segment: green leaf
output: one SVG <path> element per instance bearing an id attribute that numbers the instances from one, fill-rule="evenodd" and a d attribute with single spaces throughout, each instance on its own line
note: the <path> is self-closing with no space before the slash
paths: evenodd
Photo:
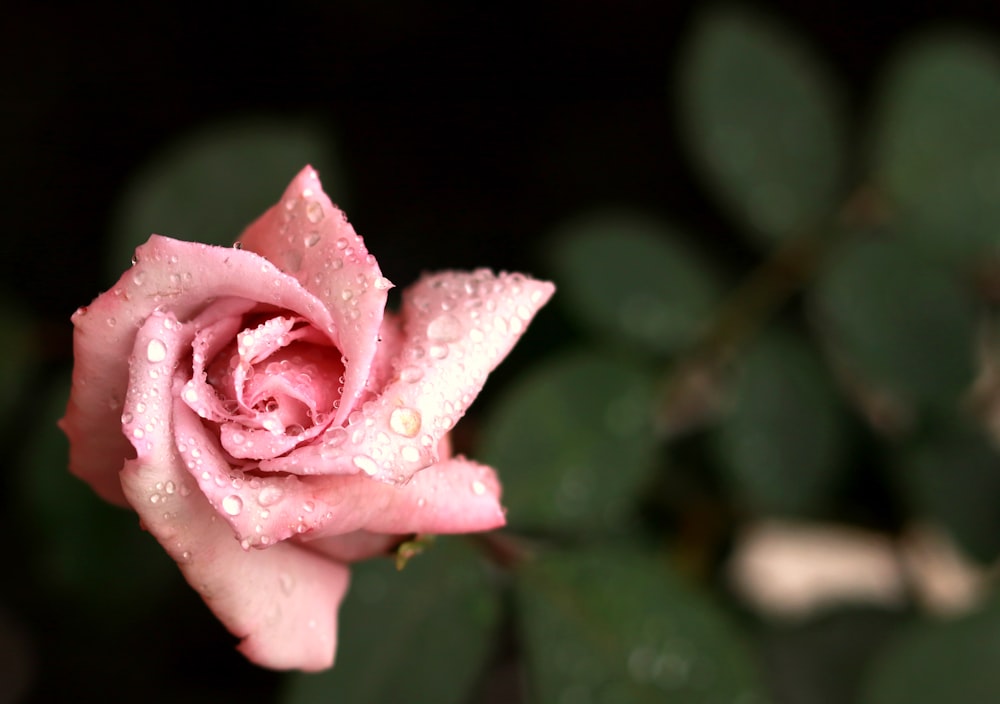
<path id="1" fill-rule="evenodd" d="M 903 465 L 897 476 L 908 495 L 917 516 L 945 527 L 967 554 L 985 564 L 991 564 L 1000 554 L 1000 457 L 988 438 L 980 430 L 970 427 L 935 427 L 935 433 L 921 439 L 905 453 Z"/>
<path id="2" fill-rule="evenodd" d="M 1000 605 L 995 598 L 983 609 L 952 621 L 927 621 L 919 623 L 903 632 L 887 650 L 871 664 L 867 683 L 859 701 L 863 704 L 978 704 L 995 701 L 1000 688 Z"/>
<path id="3" fill-rule="evenodd" d="M 169 589 L 179 583 L 180 574 L 173 562 L 151 536 L 142 530 L 135 512 L 105 503 L 83 482 L 70 474 L 67 468 L 68 441 L 55 424 L 65 410 L 70 383 L 67 377 L 58 379 L 50 389 L 42 391 L 45 402 L 26 441 L 23 454 L 18 458 L 17 487 L 25 514 L 24 523 L 31 526 L 28 539 L 37 542 L 32 565 L 37 580 L 57 600 L 87 603 L 102 613 L 109 623 L 128 624 L 140 614 L 155 609 Z"/>
<path id="4" fill-rule="evenodd" d="M 498 469 L 502 481 L 509 522 L 514 527 L 591 534 L 619 530 L 628 520 L 634 499 L 652 466 L 655 445 L 651 425 L 653 378 L 639 365 L 593 353 L 576 353 L 548 359 L 505 389 L 485 423 L 478 458 Z"/>
<path id="5" fill-rule="evenodd" d="M 749 654 L 735 628 L 712 602 L 688 586 L 659 559 L 625 548 L 601 548 L 592 550 L 545 555 L 522 570 L 517 581 L 519 628 L 524 642 L 530 688 L 533 702 L 670 702 L 678 704 L 708 704 L 718 702 L 764 702 Z"/>
<path id="6" fill-rule="evenodd" d="M 733 405 L 717 430 L 715 448 L 725 476 L 740 501 L 757 511 L 768 513 L 807 514 L 821 509 L 843 468 L 847 441 L 844 414 L 840 399 L 824 365 L 804 340 L 787 333 L 772 332 L 756 341 L 740 361 Z"/>
<path id="7" fill-rule="evenodd" d="M 215 123 L 185 135 L 149 160 L 130 180 L 113 217 L 109 270 L 115 277 L 127 266 L 135 248 L 155 233 L 185 240 L 227 246 L 233 243 L 246 227 L 280 199 L 289 182 L 306 165 L 311 164 L 320 171 L 325 190 L 336 202 L 343 180 L 332 159 L 330 138 L 317 125 L 309 121 L 255 118 Z"/>
<path id="8" fill-rule="evenodd" d="M 948 269 L 919 255 L 899 240 L 857 238 L 846 243 L 827 263 L 812 291 L 818 326 L 836 357 L 863 383 L 876 390 L 888 392 L 896 401 L 921 406 L 952 405 L 973 378 L 973 345 L 977 310 L 970 293 L 961 287 Z"/>
<path id="9" fill-rule="evenodd" d="M 551 258 L 559 293 L 558 299 L 581 323 L 616 342 L 622 341 L 639 345 L 658 353 L 670 353 L 690 345 L 705 324 L 720 297 L 720 287 L 714 274 L 688 245 L 681 233 L 667 225 L 635 213 L 607 211 L 588 215 L 566 224 L 556 232 L 551 249 Z"/>
<path id="10" fill-rule="evenodd" d="M 961 35 L 941 35 L 910 44 L 897 58 L 883 83 L 873 146 L 874 178 L 888 195 L 902 233 L 931 254 L 954 260 L 968 260 L 987 249 L 994 251 L 1000 239 L 1000 105 L 1000 66 L 995 43 Z"/>
<path id="11" fill-rule="evenodd" d="M 898 630 L 905 617 L 901 611 L 857 605 L 828 610 L 806 621 L 761 624 L 755 638 L 767 671 L 767 679 L 776 700 L 790 704 L 841 704 L 855 702 L 872 659 Z"/>
<path id="12" fill-rule="evenodd" d="M 499 595 L 479 556 L 459 539 L 439 539 L 423 553 L 410 559 L 402 571 L 397 571 L 392 560 L 372 560 L 353 566 L 352 588 L 340 610 L 338 649 L 335 667 L 322 673 L 290 675 L 280 701 L 284 704 L 314 704 L 330 702 L 459 704 L 467 700 L 493 651 L 500 614 Z"/>
<path id="13" fill-rule="evenodd" d="M 727 208 L 763 243 L 781 242 L 816 226 L 838 207 L 842 192 L 847 148 L 844 122 L 840 109 L 838 91 L 824 67 L 804 44 L 770 18 L 733 7 L 716 8 L 701 15 L 681 56 L 679 109 L 684 141 L 709 187 Z"/>

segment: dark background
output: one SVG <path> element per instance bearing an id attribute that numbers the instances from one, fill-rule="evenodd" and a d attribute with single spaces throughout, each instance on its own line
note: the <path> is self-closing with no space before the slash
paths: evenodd
<path id="1" fill-rule="evenodd" d="M 696 186 L 676 138 L 670 92 L 677 48 L 699 4 L 631 0 L 596 2 L 561 1 L 486 3 L 304 1 L 281 7 L 227 9 L 184 3 L 21 3 L 7 10 L 0 29 L 4 76 L 2 125 L 6 140 L 2 185 L 5 261 L 10 263 L 2 288 L 39 314 L 58 321 L 108 285 L 95 265 L 115 198 L 132 172 L 174 136 L 212 119 L 248 113 L 314 117 L 330 127 L 350 183 L 350 216 L 393 281 L 410 281 L 423 266 L 522 268 L 531 264 L 532 245 L 555 224 L 586 206 L 630 204 L 694 224 L 725 247 L 736 247 Z M 973 2 L 909 3 L 905 6 L 832 2 L 756 3 L 786 20 L 829 61 L 844 80 L 855 115 L 863 115 L 877 69 L 899 40 L 914 30 L 951 21 L 980 27 L 1000 24 L 1000 6 Z M 431 263 L 418 260 L 431 241 L 443 253 Z"/>
<path id="2" fill-rule="evenodd" d="M 676 132 L 670 93 L 679 45 L 699 7 L 696 3 L 557 0 L 487 4 L 348 0 L 324 3 L 302 0 L 294 4 L 253 10 L 247 2 L 222 9 L 183 3 L 22 3 L 6 8 L 0 26 L 0 127 L 5 138 L 0 194 L 4 272 L 0 293 L 38 323 L 44 361 L 54 369 L 70 364 L 70 313 L 110 285 L 102 268 L 108 224 L 117 196 L 136 169 L 174 137 L 211 120 L 245 114 L 316 118 L 330 127 L 347 179 L 351 220 L 393 282 L 411 282 L 422 269 L 489 267 L 539 271 L 538 249 L 547 232 L 582 209 L 602 205 L 630 205 L 687 225 L 733 263 L 749 262 L 756 255 L 736 238 L 694 179 Z M 1000 28 L 1000 5 L 971 2 L 890 4 L 824 2 L 755 3 L 779 16 L 825 57 L 843 81 L 856 126 L 861 128 L 879 68 L 902 39 L 924 28 L 952 22 L 987 30 Z M 0 599 L 28 634 L 41 680 L 35 700 L 58 697 L 81 685 L 88 667 L 98 682 L 115 672 L 120 686 L 103 701 L 129 701 L 145 680 L 129 681 L 127 663 L 108 662 L 111 633 L 68 634 L 67 615 L 35 598 L 30 579 L 5 586 Z M 180 589 L 157 633 L 117 633 L 120 641 L 186 642 L 163 666 L 198 681 L 206 700 L 216 691 L 268 694 L 277 679 L 245 664 L 192 592 Z M 0 529 L 15 542 L 21 528 L 1 502 Z M 59 664 L 67 657 L 79 661 L 73 668 Z"/>

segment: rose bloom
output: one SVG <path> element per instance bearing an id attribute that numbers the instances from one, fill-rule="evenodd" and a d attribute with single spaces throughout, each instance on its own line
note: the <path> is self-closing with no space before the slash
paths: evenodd
<path id="1" fill-rule="evenodd" d="M 349 585 L 348 562 L 388 552 L 409 534 L 485 531 L 505 524 L 495 471 L 449 452 L 448 433 L 555 288 L 519 274 L 449 271 L 425 276 L 403 293 L 400 313 L 384 310 L 390 285 L 360 237 L 323 192 L 315 170 L 306 168 L 294 179 L 281 200 L 250 226 L 231 249 L 154 236 L 137 250 L 134 263 L 113 288 L 73 314 L 75 367 L 71 395 L 61 426 L 70 439 L 70 469 L 107 501 L 132 507 L 223 624 L 242 641 L 238 647 L 252 661 L 266 667 L 317 670 L 331 666 L 335 654 L 337 609 Z"/>

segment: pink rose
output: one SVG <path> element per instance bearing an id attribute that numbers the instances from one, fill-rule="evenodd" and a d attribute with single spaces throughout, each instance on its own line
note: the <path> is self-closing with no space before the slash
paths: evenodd
<path id="1" fill-rule="evenodd" d="M 485 270 L 429 274 L 405 291 L 400 314 L 384 311 L 389 284 L 351 225 L 323 192 L 316 173 L 308 167 L 296 177 L 281 200 L 245 231 L 234 249 L 153 237 L 137 250 L 135 263 L 113 288 L 73 315 L 75 364 L 71 397 L 61 426 L 70 439 L 70 469 L 109 502 L 131 506 L 224 625 L 242 640 L 239 648 L 251 660 L 266 667 L 317 670 L 332 665 L 335 650 L 337 608 L 348 587 L 348 562 L 389 550 L 404 534 L 482 531 L 505 524 L 494 470 L 449 453 L 448 433 L 554 289 L 550 283 Z"/>

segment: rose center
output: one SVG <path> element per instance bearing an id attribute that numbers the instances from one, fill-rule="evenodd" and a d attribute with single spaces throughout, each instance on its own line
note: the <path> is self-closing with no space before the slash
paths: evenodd
<path id="1" fill-rule="evenodd" d="M 234 458 L 261 459 L 277 457 L 324 430 L 338 405 L 342 389 L 344 369 L 340 352 L 325 335 L 298 316 L 272 315 L 268 317 L 257 314 L 244 317 L 238 324 L 239 332 L 233 335 L 234 321 L 226 321 L 198 332 L 194 341 L 194 374 L 184 387 L 183 400 L 203 418 L 218 425 L 221 444 Z"/>

